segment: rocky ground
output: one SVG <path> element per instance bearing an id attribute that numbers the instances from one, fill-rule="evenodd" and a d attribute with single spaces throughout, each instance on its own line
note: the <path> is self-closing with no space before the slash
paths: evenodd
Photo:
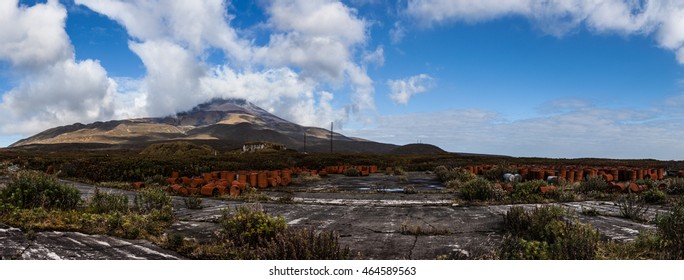
<path id="1" fill-rule="evenodd" d="M 348 246 L 360 259 L 434 259 L 442 256 L 457 257 L 491 255 L 502 238 L 502 216 L 512 205 L 478 206 L 461 206 L 453 203 L 454 194 L 445 191 L 432 175 L 421 173 L 409 173 L 407 180 L 381 174 L 375 174 L 369 177 L 352 179 L 341 176 L 333 176 L 280 190 L 264 192 L 271 198 L 271 202 L 261 202 L 262 207 L 269 213 L 283 216 L 291 227 L 313 227 L 317 229 L 334 230 L 339 234 L 341 244 Z M 28 234 L 18 229 L 0 225 L 0 254 L 1 258 L 36 259 L 176 259 L 181 257 L 174 253 L 160 248 L 149 242 L 140 240 L 126 240 L 112 237 L 65 232 L 40 232 Z M 653 225 L 620 218 L 618 207 L 611 202 L 585 201 L 559 204 L 576 211 L 579 220 L 590 224 L 606 238 L 617 240 L 633 240 L 641 231 L 654 229 Z M 174 208 L 177 221 L 166 231 L 194 237 L 201 242 L 212 240 L 217 229 L 216 221 L 221 214 L 222 209 L 235 207 L 248 203 L 244 201 L 203 198 L 204 209 L 195 210 L 186 208 L 181 197 L 174 197 Z M 79 183 L 67 182 L 77 188 L 87 197 L 93 192 L 94 186 Z M 601 215 L 587 216 L 579 214 L 583 209 L 597 209 Z M 102 189 L 106 191 L 128 194 L 131 202 L 136 192 L 113 189 Z M 664 209 L 652 207 L 646 215 L 651 218 Z M 419 193 L 405 194 L 402 189 L 411 185 Z M 422 231 L 420 235 L 406 233 L 407 229 Z M 532 208 L 539 205 L 528 204 L 523 207 Z"/>

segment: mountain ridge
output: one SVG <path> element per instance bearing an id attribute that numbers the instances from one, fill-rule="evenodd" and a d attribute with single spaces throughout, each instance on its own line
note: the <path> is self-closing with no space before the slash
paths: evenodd
<path id="1" fill-rule="evenodd" d="M 279 117 L 243 99 L 212 99 L 187 111 L 164 117 L 155 118 L 151 117 L 119 120 L 101 121 L 88 124 L 76 123 L 69 125 L 54 127 L 14 143 L 8 148 L 49 149 L 53 146 L 78 148 L 89 146 L 107 149 L 130 149 L 141 148 L 154 143 L 174 141 L 201 141 L 222 150 L 239 149 L 244 142 L 261 141 L 277 142 L 285 145 L 289 148 L 313 152 L 320 151 L 329 151 L 330 139 L 330 131 L 322 128 L 302 126 Z M 374 142 L 364 139 L 333 133 L 333 151 L 344 152 L 363 152 L 386 153 L 397 147 L 397 145 Z"/>

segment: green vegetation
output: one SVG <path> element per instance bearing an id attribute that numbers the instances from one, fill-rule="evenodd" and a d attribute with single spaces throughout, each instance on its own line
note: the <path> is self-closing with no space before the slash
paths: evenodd
<path id="1" fill-rule="evenodd" d="M 657 233 L 663 242 L 664 251 L 668 259 L 684 259 L 684 199 L 678 203 L 678 204 L 672 211 L 672 213 L 668 214 L 658 215 L 655 220 L 657 227 Z"/>
<path id="2" fill-rule="evenodd" d="M 170 142 L 164 143 L 152 144 L 140 152 L 141 155 L 173 155 L 177 156 L 198 155 L 212 155 L 216 153 L 214 149 L 209 146 L 205 145 L 198 145 L 187 142 Z"/>
<path id="3" fill-rule="evenodd" d="M 39 172 L 29 171 L 19 171 L 6 188 L 0 191 L 0 222 L 21 228 L 26 231 L 47 230 L 77 231 L 92 234 L 107 234 L 131 239 L 140 238 L 155 240 L 173 220 L 173 214 L 171 206 L 171 200 L 165 192 L 157 192 L 152 189 L 148 191 L 156 193 L 152 196 L 144 192 L 140 195 L 138 206 L 129 208 L 128 199 L 125 195 L 106 193 L 96 189 L 91 198 L 87 202 L 82 201 L 79 190 L 58 182 L 52 177 Z"/>
<path id="4" fill-rule="evenodd" d="M 512 207 L 504 218 L 504 229 L 506 233 L 500 252 L 500 258 L 505 259 L 556 259 L 573 260 L 596 259 L 600 239 L 598 233 L 589 226 L 572 220 L 562 207 L 546 206 L 529 211 L 525 211 L 522 207 Z"/>
<path id="5" fill-rule="evenodd" d="M 129 207 L 128 196 L 121 194 L 116 194 L 101 192 L 99 188 L 96 187 L 94 192 L 86 208 L 87 212 L 98 214 L 111 213 L 126 213 L 129 211 Z"/>
<path id="6" fill-rule="evenodd" d="M 602 177 L 598 176 L 591 176 L 584 180 L 580 183 L 580 185 L 578 191 L 585 194 L 601 192 L 605 192 L 608 188 L 608 184 Z"/>
<path id="7" fill-rule="evenodd" d="M 202 198 L 195 196 L 189 196 L 191 197 L 186 197 L 183 199 L 184 203 L 185 206 L 189 209 L 201 209 L 203 208 L 202 201 L 203 201 Z"/>
<path id="8" fill-rule="evenodd" d="M 620 196 L 616 202 L 616 204 L 619 208 L 621 216 L 625 218 L 640 221 L 645 221 L 644 214 L 649 210 L 648 206 L 643 203 L 642 198 L 635 194 L 631 193 Z"/>
<path id="9" fill-rule="evenodd" d="M 20 171 L 12 176 L 11 181 L 6 188 L 0 191 L 0 201 L 4 204 L 9 204 L 22 209 L 39 208 L 68 210 L 77 208 L 81 202 L 81 198 L 80 193 L 77 189 L 69 187 L 62 183 L 59 183 L 55 178 L 36 171 Z"/>
<path id="10" fill-rule="evenodd" d="M 535 203 L 542 202 L 544 198 L 542 196 L 539 192 L 539 188 L 542 187 L 547 186 L 546 182 L 542 180 L 535 180 L 522 183 L 517 183 L 513 185 L 513 190 L 510 194 L 510 197 L 513 202 L 520 203 Z"/>
<path id="11" fill-rule="evenodd" d="M 356 177 L 361 176 L 361 172 L 358 169 L 354 168 L 349 168 L 344 172 L 345 176 L 352 177 Z"/>
<path id="12" fill-rule="evenodd" d="M 288 228 L 283 218 L 278 216 L 274 217 L 264 212 L 259 205 L 240 207 L 233 211 L 225 210 L 219 220 L 220 230 L 218 239 L 215 243 L 201 244 L 187 240 L 178 241 L 178 237 L 168 238 L 167 246 L 190 258 L 205 259 L 315 259 L 319 260 L 330 259 L 347 259 L 352 256 L 348 248 L 343 248 L 339 245 L 337 235 L 332 232 L 318 232 L 309 228 L 302 228 L 294 229 Z"/>
<path id="13" fill-rule="evenodd" d="M 493 183 L 483 178 L 478 177 L 469 181 L 465 183 L 459 188 L 460 196 L 463 199 L 469 201 L 478 200 L 482 201 L 495 200 L 501 200 L 504 191 L 501 189 L 495 188 Z"/>
<path id="14" fill-rule="evenodd" d="M 684 194 L 684 178 L 672 178 L 668 186 L 666 191 L 668 194 L 675 195 L 680 195 Z"/>
<path id="15" fill-rule="evenodd" d="M 654 204 L 661 204 L 665 203 L 667 198 L 667 194 L 663 191 L 658 189 L 650 189 L 642 194 L 643 201 L 647 203 Z"/>

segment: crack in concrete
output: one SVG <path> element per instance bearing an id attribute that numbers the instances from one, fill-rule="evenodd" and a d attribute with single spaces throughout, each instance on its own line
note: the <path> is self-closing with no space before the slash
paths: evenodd
<path id="1" fill-rule="evenodd" d="M 408 257 L 409 260 L 413 260 L 412 259 L 413 250 L 415 249 L 418 239 L 418 236 L 415 236 L 414 242 L 409 252 L 409 256 Z"/>

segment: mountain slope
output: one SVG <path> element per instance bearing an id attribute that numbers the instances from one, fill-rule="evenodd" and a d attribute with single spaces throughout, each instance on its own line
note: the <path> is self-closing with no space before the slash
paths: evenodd
<path id="1" fill-rule="evenodd" d="M 196 141 L 223 150 L 240 148 L 244 142 L 265 141 L 283 144 L 290 148 L 312 152 L 321 151 L 329 151 L 330 141 L 330 131 L 321 128 L 301 126 L 278 117 L 247 101 L 238 99 L 216 99 L 209 102 L 201 104 L 189 111 L 162 118 L 145 118 L 99 122 L 85 125 L 79 123 L 49 129 L 10 145 L 13 148 L 41 149 L 60 148 L 87 149 L 92 146 L 101 149 L 132 149 L 143 148 L 152 143 L 175 141 Z M 379 143 L 357 138 L 350 138 L 335 132 L 333 139 L 334 150 L 340 152 L 366 152 L 385 153 L 397 147 L 396 145 Z"/>

